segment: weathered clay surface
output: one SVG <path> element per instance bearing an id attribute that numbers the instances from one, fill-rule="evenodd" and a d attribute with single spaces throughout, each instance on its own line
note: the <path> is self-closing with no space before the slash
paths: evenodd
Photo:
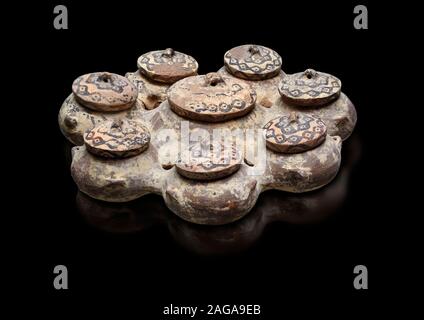
<path id="1" fill-rule="evenodd" d="M 274 151 L 286 153 L 293 153 L 304 152 L 317 146 L 325 140 L 327 132 L 325 124 L 317 117 L 313 115 L 306 115 L 294 112 L 293 111 L 290 115 L 280 116 L 268 122 L 264 127 L 267 146 Z"/>
<path id="2" fill-rule="evenodd" d="M 173 83 L 186 77 L 196 75 L 198 68 L 198 62 L 192 57 L 183 53 L 174 50 L 170 48 L 169 49 L 149 52 L 142 55 L 138 58 L 137 63 L 140 72 L 148 78 L 155 81 L 166 83 Z"/>
<path id="3" fill-rule="evenodd" d="M 343 93 L 341 93 L 338 99 L 329 104 L 317 107 L 309 107 L 289 105 L 289 104 L 284 103 L 281 98 L 277 103 L 277 107 L 286 112 L 300 112 L 309 115 L 315 115 L 321 119 L 326 124 L 328 135 L 339 136 L 345 141 L 352 133 L 357 121 L 357 115 L 355 107 L 348 97 Z"/>
<path id="4" fill-rule="evenodd" d="M 281 56 L 272 49 L 257 45 L 250 44 L 252 45 L 244 45 L 232 48 L 224 54 L 224 64 L 228 72 L 241 79 L 254 80 L 262 80 L 272 78 L 280 73 L 282 62 Z"/>
<path id="5" fill-rule="evenodd" d="M 106 158 L 125 158 L 140 154 L 149 147 L 150 135 L 147 129 L 140 125 L 138 122 L 121 119 L 122 120 L 109 120 L 99 124 L 85 134 L 84 141 L 87 150 L 93 154 Z"/>
<path id="6" fill-rule="evenodd" d="M 73 158 L 71 166 L 71 171 L 73 179 L 81 191 L 96 199 L 113 202 L 125 202 L 133 200 L 152 192 L 157 193 L 161 192 L 160 188 L 163 178 L 164 171 L 158 162 L 155 148 L 150 147 L 140 155 L 128 158 L 118 160 L 114 159 L 109 159 L 93 155 L 87 151 L 85 146 L 77 146 L 72 149 Z"/>
<path id="7" fill-rule="evenodd" d="M 188 147 L 187 159 L 179 159 L 176 165 L 177 172 L 190 179 L 199 180 L 213 180 L 222 178 L 230 175 L 239 169 L 241 165 L 242 156 L 235 143 L 233 143 L 226 148 L 224 144 L 217 142 L 213 143 L 207 142 L 192 143 Z"/>
<path id="8" fill-rule="evenodd" d="M 341 81 L 337 78 L 329 74 L 316 71 L 308 68 L 306 71 L 285 76 L 281 81 L 278 88 L 282 98 L 286 103 L 299 106 L 318 106 L 326 104 L 336 99 L 339 95 L 341 91 Z"/>
<path id="9" fill-rule="evenodd" d="M 83 105 L 86 107 L 96 111 L 111 112 L 115 112 L 125 110 L 132 107 L 137 97 L 137 88 L 126 78 L 119 75 L 107 72 L 96 72 L 94 73 L 86 74 L 79 77 L 73 82 L 72 89 L 76 99 Z"/>
<path id="10" fill-rule="evenodd" d="M 329 183 L 336 175 L 340 166 L 341 156 L 341 148 L 342 142 L 339 136 L 327 136 L 325 141 L 317 147 L 304 153 L 288 154 L 280 154 L 270 151 L 268 153 L 268 164 L 266 176 L 263 181 L 263 185 L 265 189 L 276 189 L 291 192 L 299 193 L 317 189 Z"/>
<path id="11" fill-rule="evenodd" d="M 165 185 L 164 195 L 165 203 L 172 211 L 185 220 L 199 224 L 216 225 L 229 223 L 237 220 L 244 216 L 254 206 L 261 189 L 255 177 L 249 175 L 249 167 L 243 164 L 237 172 L 227 178 L 206 182 L 202 182 L 184 179 L 179 178 L 176 173 L 168 175 Z"/>
<path id="12" fill-rule="evenodd" d="M 272 78 L 256 81 L 258 80 L 249 80 L 238 78 L 233 75 L 227 71 L 225 67 L 218 70 L 218 73 L 225 77 L 233 77 L 244 83 L 250 85 L 252 89 L 256 92 L 257 96 L 257 105 L 264 107 L 270 107 L 282 98 L 281 97 L 278 91 L 278 85 L 283 77 L 286 76 L 284 72 L 280 70 L 278 74 Z"/>
<path id="13" fill-rule="evenodd" d="M 169 79 L 164 82 L 157 81 L 142 74 L 139 70 L 135 72 L 129 72 L 124 77 L 106 72 L 96 73 L 97 74 L 95 83 L 89 83 L 89 86 L 85 83 L 90 74 L 82 76 L 76 79 L 73 86 L 73 93 L 63 103 L 58 117 L 60 129 L 67 139 L 77 145 L 83 145 L 83 136 L 86 131 L 91 129 L 98 123 L 106 120 L 129 119 L 142 119 L 142 115 L 144 111 L 154 109 L 167 99 L 167 91 L 170 85 L 183 77 L 197 74 L 198 64 L 193 58 L 187 55 L 177 52 L 171 60 L 177 61 L 167 68 L 163 67 L 160 73 L 163 77 Z M 98 81 L 103 79 L 102 75 L 113 75 L 113 79 L 118 79 L 118 85 L 123 84 L 129 84 L 122 87 L 122 94 L 118 94 L 116 85 L 115 91 L 111 89 L 112 82 Z M 105 87 L 102 91 L 103 95 L 96 94 L 99 90 L 94 84 Z M 170 62 L 168 58 L 164 57 L 159 59 L 163 63 Z M 184 60 L 183 67 L 181 67 L 178 61 Z M 189 72 L 184 71 L 186 67 L 189 68 Z M 93 82 L 93 75 L 90 82 Z M 165 51 L 157 51 L 165 53 Z M 103 80 L 107 80 L 106 76 Z M 133 91 L 135 88 L 135 96 Z M 120 105 L 123 100 L 124 103 Z"/>
<path id="14" fill-rule="evenodd" d="M 75 94 L 70 94 L 64 102 L 61 107 L 58 118 L 59 126 L 65 137 L 75 145 L 82 145 L 84 141 L 83 137 L 86 131 L 91 130 L 94 126 L 107 120 L 116 120 L 125 119 L 138 121 L 138 120 L 143 118 L 143 115 L 146 111 L 143 105 L 137 102 L 130 109 L 117 112 L 104 112 L 94 111 L 85 107 L 75 100 Z"/>
<path id="15" fill-rule="evenodd" d="M 157 193 L 163 196 L 168 207 L 179 216 L 189 221 L 202 224 L 224 224 L 239 219 L 252 208 L 260 192 L 267 189 L 278 189 L 293 192 L 302 192 L 316 189 L 330 182 L 337 173 L 340 163 L 341 138 L 328 136 L 320 146 L 307 152 L 296 154 L 283 154 L 266 149 L 267 161 L 265 172 L 259 175 L 255 173 L 255 167 L 242 162 L 239 170 L 228 177 L 212 181 L 197 181 L 185 178 L 179 174 L 174 166 L 166 167 L 163 158 L 164 153 L 179 153 L 172 148 L 178 145 L 177 141 L 170 142 L 155 133 L 164 128 L 174 130 L 178 140 L 182 118 L 172 111 L 167 101 L 157 108 L 144 114 L 143 123 L 152 134 L 149 148 L 140 155 L 121 160 L 106 160 L 88 153 L 84 146 L 73 148 L 72 175 L 80 190 L 96 199 L 115 202 L 123 202 L 135 199 L 149 192 Z M 246 116 L 221 123 L 190 122 L 190 129 L 202 128 L 206 130 L 221 129 L 241 129 L 262 128 L 268 121 L 282 114 L 282 109 L 275 106 L 271 108 L 255 108 Z"/>
<path id="16" fill-rule="evenodd" d="M 157 107 L 164 101 L 167 99 L 167 91 L 170 85 L 168 84 L 157 82 L 150 80 L 143 75 L 142 75 L 140 71 L 130 72 L 125 75 L 133 84 L 137 87 L 138 91 L 137 101 L 148 110 L 151 110 Z"/>
<path id="17" fill-rule="evenodd" d="M 173 111 L 182 116 L 193 120 L 197 120 L 209 122 L 217 122 L 224 121 L 245 115 L 254 108 L 256 100 L 256 93 L 247 85 L 233 78 L 227 78 L 215 73 L 208 73 L 210 74 L 190 77 L 184 79 L 176 83 L 169 89 L 168 98 L 169 103 Z"/>

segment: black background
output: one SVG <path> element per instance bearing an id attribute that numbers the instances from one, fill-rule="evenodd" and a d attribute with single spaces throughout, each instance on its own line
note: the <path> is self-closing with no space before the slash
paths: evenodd
<path id="1" fill-rule="evenodd" d="M 377 90 L 376 76 L 384 79 L 390 59 L 385 51 L 394 41 L 383 9 L 368 3 L 295 2 L 277 2 L 261 1 L 256 3 L 207 1 L 190 4 L 182 1 L 172 3 L 136 1 L 100 2 L 64 2 L 69 11 L 69 30 L 55 30 L 53 24 L 55 3 L 34 5 L 30 28 L 35 41 L 31 41 L 31 67 L 37 72 L 37 81 L 32 85 L 42 102 L 33 117 L 39 135 L 43 137 L 43 146 L 32 146 L 42 156 L 33 161 L 36 185 L 32 190 L 31 215 L 37 215 L 27 259 L 38 267 L 34 273 L 40 280 L 37 290 L 48 294 L 48 304 L 62 307 L 67 312 L 79 312 L 83 306 L 98 312 L 134 312 L 138 319 L 159 319 L 164 306 L 171 304 L 202 305 L 217 303 L 226 304 L 262 304 L 262 319 L 277 319 L 294 311 L 300 319 L 305 314 L 321 315 L 334 313 L 340 316 L 364 313 L 365 308 L 376 305 L 376 297 L 389 292 L 387 254 L 393 250 L 393 241 L 386 227 L 390 217 L 385 189 L 387 180 L 385 163 L 379 160 L 387 150 L 384 143 L 375 143 L 382 102 Z M 221 67 L 225 50 L 244 43 L 262 44 L 279 52 L 283 59 L 283 70 L 287 73 L 299 72 L 309 67 L 336 75 L 343 81 L 343 90 L 355 104 L 358 114 L 358 123 L 351 141 L 355 140 L 360 150 L 348 156 L 359 156 L 350 174 L 347 197 L 335 214 L 318 224 L 296 225 L 280 222 L 268 225 L 257 241 L 244 251 L 227 255 L 198 255 L 177 242 L 164 224 L 154 224 L 141 232 L 122 234 L 105 232 L 87 223 L 78 211 L 75 202 L 77 191 L 69 172 L 69 146 L 59 130 L 57 116 L 61 104 L 70 92 L 73 80 L 81 74 L 97 71 L 108 71 L 120 74 L 136 70 L 136 58 L 144 52 L 170 47 L 195 57 L 200 65 L 199 73 L 215 71 Z M 359 264 L 367 265 L 369 272 L 369 290 L 356 291 L 353 287 L 353 267 Z M 69 291 L 53 289 L 53 267 L 59 264 L 67 265 L 69 272 Z M 369 12 L 369 30 L 355 30 L 353 26 L 353 7 L 358 4 L 366 4 Z M 148 196 L 139 209 L 141 214 L 154 215 L 155 205 L 163 202 L 160 196 Z M 29 203 L 19 203 L 20 208 Z"/>

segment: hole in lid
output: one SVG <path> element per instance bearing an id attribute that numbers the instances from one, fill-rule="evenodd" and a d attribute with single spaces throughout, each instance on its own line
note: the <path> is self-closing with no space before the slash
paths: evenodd
<path id="1" fill-rule="evenodd" d="M 165 163 L 167 164 L 162 164 L 162 168 L 165 170 L 169 170 L 173 168 L 172 167 L 175 165 L 171 163 Z"/>
<path id="2" fill-rule="evenodd" d="M 112 80 L 111 79 L 110 75 L 106 74 L 103 74 L 99 76 L 99 81 L 103 82 L 108 83 Z"/>
<path id="3" fill-rule="evenodd" d="M 309 79 L 312 79 L 312 76 L 309 72 L 306 77 Z"/>
<path id="4" fill-rule="evenodd" d="M 247 159 L 245 157 L 244 160 L 245 164 L 251 167 L 255 166 L 254 165 L 254 163 L 253 163 Z"/>
<path id="5" fill-rule="evenodd" d="M 253 55 L 259 53 L 259 51 L 258 47 L 254 46 L 250 46 L 248 50 L 249 53 Z"/>
<path id="6" fill-rule="evenodd" d="M 213 79 L 210 83 L 211 86 L 216 86 L 218 84 L 219 80 L 217 79 Z"/>

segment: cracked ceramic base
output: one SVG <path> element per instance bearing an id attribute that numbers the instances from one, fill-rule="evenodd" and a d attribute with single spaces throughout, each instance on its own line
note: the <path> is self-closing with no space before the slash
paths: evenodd
<path id="1" fill-rule="evenodd" d="M 166 204 L 172 211 L 184 219 L 199 224 L 225 224 L 239 219 L 250 211 L 262 190 L 276 189 L 292 192 L 304 192 L 319 188 L 330 182 L 336 175 L 340 165 L 341 138 L 328 135 L 322 145 L 306 152 L 295 154 L 282 154 L 266 149 L 267 159 L 264 172 L 256 175 L 254 166 L 243 163 L 238 171 L 226 178 L 214 181 L 196 181 L 185 178 L 178 174 L 175 167 L 166 165 L 163 160 L 166 153 L 175 153 L 178 141 L 170 143 L 159 134 L 160 129 L 173 130 L 178 138 L 182 120 L 187 122 L 171 110 L 168 102 L 164 102 L 158 108 L 144 113 L 140 120 L 151 132 L 151 140 L 149 148 L 139 156 L 118 160 L 109 160 L 90 155 L 84 146 L 74 147 L 71 169 L 73 178 L 81 191 L 96 199 L 113 202 L 124 202 L 136 199 L 148 193 L 156 193 L 163 196 Z M 208 130 L 219 129 L 259 129 L 270 120 L 284 112 L 280 105 L 267 108 L 256 106 L 252 112 L 241 118 L 219 123 L 206 123 L 190 121 L 190 129 L 203 128 Z M 248 163 L 255 163 L 255 159 L 249 159 Z"/>

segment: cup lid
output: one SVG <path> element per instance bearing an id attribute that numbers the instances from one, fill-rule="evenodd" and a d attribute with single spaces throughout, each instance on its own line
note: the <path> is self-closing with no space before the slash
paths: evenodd
<path id="1" fill-rule="evenodd" d="M 142 55 L 138 58 L 137 63 L 140 72 L 148 78 L 159 82 L 168 83 L 173 83 L 186 77 L 196 75 L 198 68 L 198 63 L 194 58 L 186 54 L 174 50 L 170 48 L 163 50 L 149 52 Z"/>
<path id="2" fill-rule="evenodd" d="M 321 144 L 325 140 L 327 131 L 326 126 L 317 116 L 293 112 L 288 115 L 283 115 L 269 121 L 264 127 L 267 147 L 276 152 L 289 153 L 297 153 L 306 151 L 314 148 Z"/>
<path id="3" fill-rule="evenodd" d="M 112 112 L 125 110 L 131 108 L 137 99 L 138 89 L 126 78 L 117 74 L 106 72 L 96 72 L 79 76 L 73 83 L 72 90 L 76 100 L 84 106 L 95 111 Z"/>
<path id="4" fill-rule="evenodd" d="M 341 81 L 337 78 L 329 74 L 323 73 L 312 69 L 308 69 L 303 72 L 287 75 L 281 80 L 278 88 L 283 100 L 288 103 L 299 106 L 319 106 L 330 102 L 336 99 L 339 95 L 341 91 Z"/>
<path id="5" fill-rule="evenodd" d="M 179 81 L 170 87 L 168 91 L 168 100 L 173 111 L 182 116 L 190 119 L 211 122 L 217 122 L 239 117 L 246 114 L 252 110 L 256 101 L 256 93 L 251 89 L 249 85 L 236 79 L 222 76 L 217 73 L 210 73 L 205 75 L 189 77 Z"/>
<path id="6" fill-rule="evenodd" d="M 191 142 L 188 148 L 187 159 L 180 158 L 176 166 L 177 172 L 187 178 L 197 180 L 212 180 L 222 178 L 230 175 L 235 172 L 240 168 L 242 158 L 241 153 L 237 148 L 235 143 L 230 143 L 226 144 L 219 142 L 212 143 L 198 142 Z"/>
<path id="7" fill-rule="evenodd" d="M 237 77 L 248 80 L 262 80 L 271 78 L 279 74 L 281 70 L 282 60 L 280 55 L 272 49 L 257 45 L 243 45 L 231 49 L 224 54 L 224 62 L 225 66 L 230 73 Z"/>
<path id="8" fill-rule="evenodd" d="M 150 141 L 150 135 L 147 128 L 146 128 L 137 122 L 128 120 L 120 119 L 122 120 L 107 120 L 101 123 L 89 131 L 84 136 L 84 142 L 87 149 L 90 153 L 107 158 L 125 158 L 137 155 L 147 149 Z"/>

